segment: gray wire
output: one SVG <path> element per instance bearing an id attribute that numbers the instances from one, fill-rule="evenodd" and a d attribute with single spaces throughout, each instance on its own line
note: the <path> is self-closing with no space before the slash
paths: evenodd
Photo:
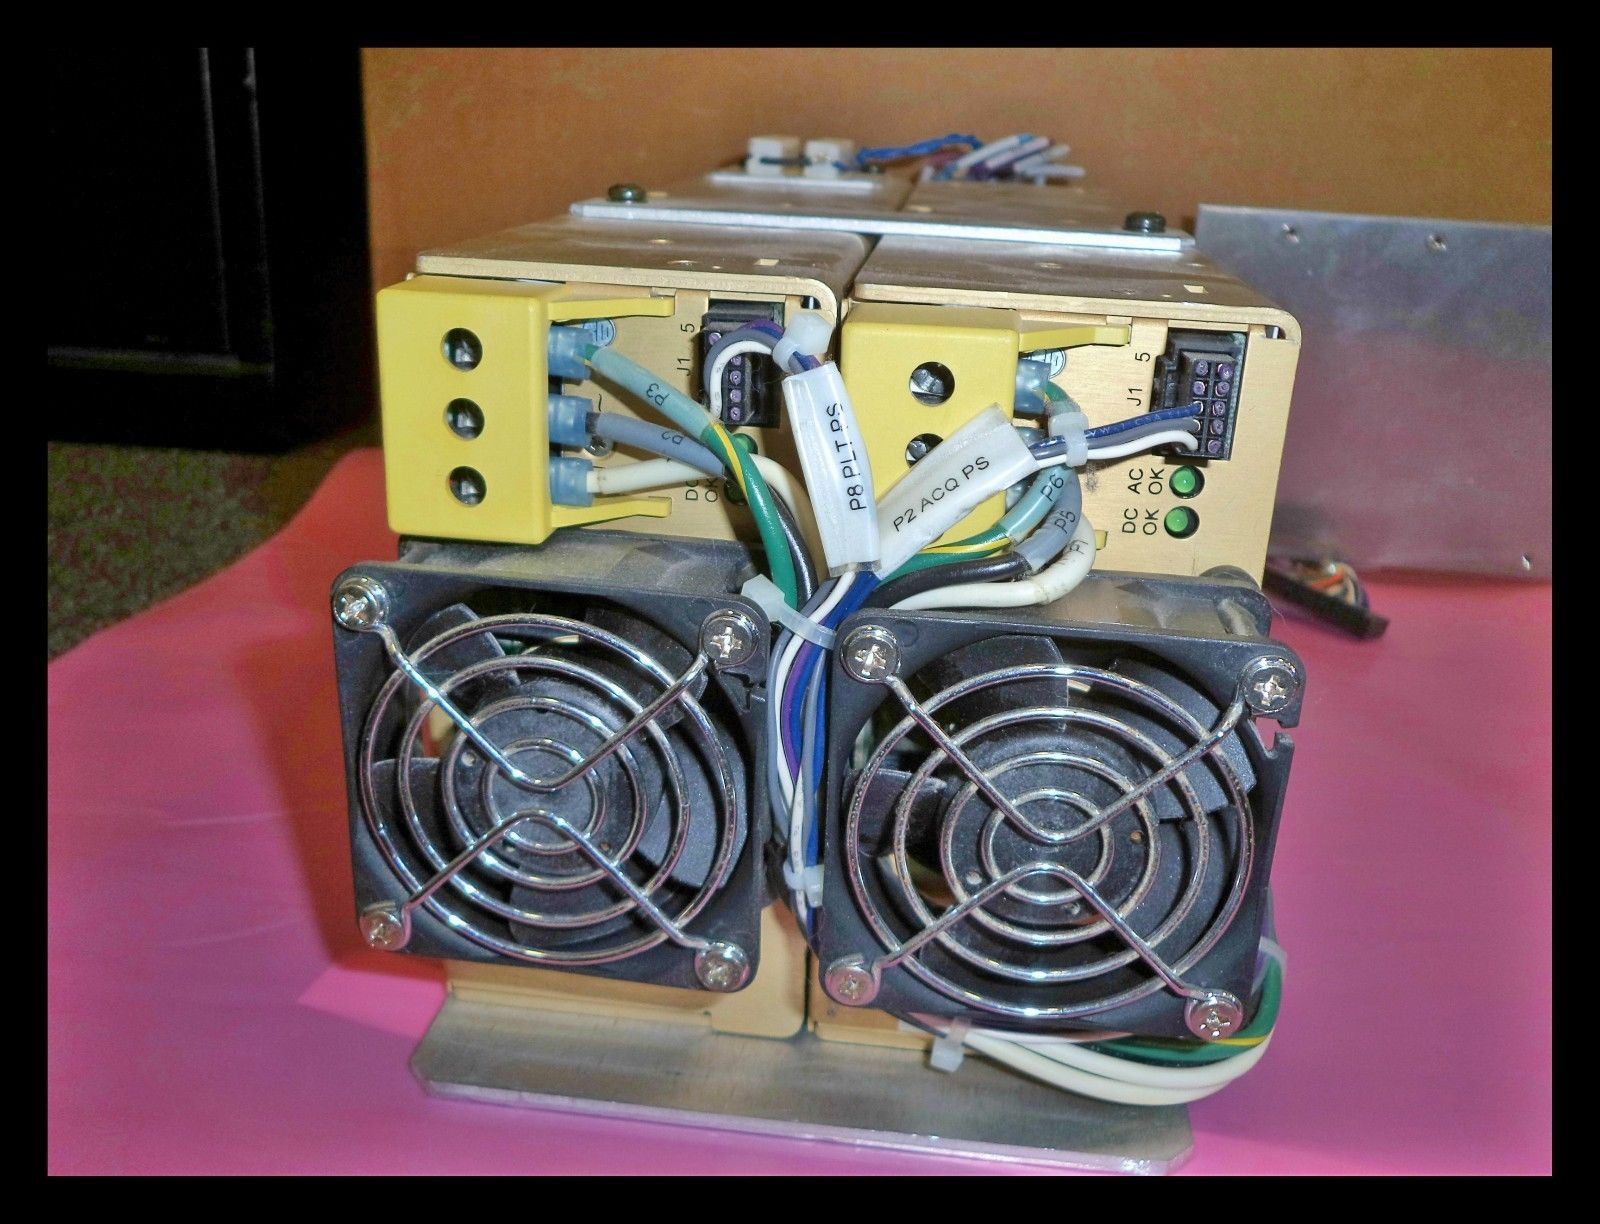
<path id="1" fill-rule="evenodd" d="M 622 414 L 601 411 L 588 414 L 587 426 L 592 434 L 619 444 L 681 461 L 711 476 L 718 477 L 725 475 L 724 465 L 709 448 L 679 432 L 666 427 Z"/>
<path id="2" fill-rule="evenodd" d="M 1036 574 L 1064 551 L 1075 533 L 1082 511 L 1082 488 L 1078 470 L 1064 467 L 1070 474 L 1045 520 L 1024 540 L 1014 546 L 1013 552 L 1027 562 L 1030 572 Z"/>

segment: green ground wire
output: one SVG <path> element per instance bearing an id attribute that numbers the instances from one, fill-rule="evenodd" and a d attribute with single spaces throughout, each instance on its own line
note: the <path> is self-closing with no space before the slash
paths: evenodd
<path id="1" fill-rule="evenodd" d="M 1087 1044 L 1086 1048 L 1117 1056 L 1160 1065 L 1184 1066 L 1221 1062 L 1244 1053 L 1257 1046 L 1229 1046 L 1209 1044 L 1198 1040 L 1146 1038 L 1129 1038 Z M 1235 1035 L 1240 1038 L 1263 1038 L 1271 1032 L 1277 1020 L 1282 1000 L 1282 970 L 1276 959 L 1269 959 L 1263 985 L 1260 1005 L 1251 1023 Z"/>
<path id="2" fill-rule="evenodd" d="M 742 485 L 766 553 L 772 578 L 792 608 L 798 604 L 798 586 L 793 563 L 767 483 L 754 463 L 745 463 L 745 453 L 736 446 L 730 454 L 705 408 L 654 376 L 648 370 L 611 349 L 584 344 L 577 349 L 581 358 L 595 371 L 654 406 L 683 433 L 696 438 L 716 454 L 732 477 Z"/>
<path id="3" fill-rule="evenodd" d="M 742 477 L 748 508 L 756 522 L 767 556 L 772 579 L 791 607 L 798 607 L 798 583 L 793 563 L 769 487 L 755 462 L 746 463 L 747 451 L 736 439 L 732 454 L 727 454 L 717 431 L 708 427 L 698 439 L 720 457 L 731 473 L 737 471 Z"/>
<path id="4" fill-rule="evenodd" d="M 1009 542 L 1005 533 L 997 528 L 992 528 L 978 535 L 959 542 L 963 546 L 972 546 L 971 551 L 955 552 L 921 552 L 909 559 L 884 581 L 887 582 L 904 575 L 932 567 L 982 557 L 1004 548 Z"/>

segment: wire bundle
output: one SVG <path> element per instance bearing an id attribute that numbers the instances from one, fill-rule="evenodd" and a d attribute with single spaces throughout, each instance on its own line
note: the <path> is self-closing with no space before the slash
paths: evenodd
<path id="1" fill-rule="evenodd" d="M 865 170 L 874 166 L 914 159 L 927 159 L 921 177 L 939 180 L 959 179 L 976 180 L 1075 178 L 1084 176 L 1083 167 L 1060 164 L 1071 148 L 1048 138 L 1027 133 L 1009 135 L 987 143 L 975 135 L 951 133 L 907 144 L 864 147 L 858 151 L 853 165 L 839 165 L 839 169 Z"/>
<path id="2" fill-rule="evenodd" d="M 1082 581 L 1094 562 L 1095 534 L 1083 512 L 1077 464 L 1119 458 L 1162 446 L 1196 447 L 1198 424 L 1189 407 L 1153 412 L 1094 428 L 1058 427 L 1065 418 L 1083 419 L 1063 391 L 1046 381 L 1039 390 L 1049 410 L 1049 432 L 1027 447 L 1038 467 L 1009 510 L 991 527 L 951 544 L 930 546 L 887 576 L 859 569 L 821 583 L 807 536 L 816 529 L 806 491 L 782 466 L 754 453 L 752 438 L 729 433 L 719 420 L 721 372 L 740 353 L 779 351 L 790 374 L 818 369 L 819 358 L 797 349 L 778 324 L 757 320 L 723 336 L 702 362 L 709 411 L 618 353 L 589 344 L 578 351 L 591 370 L 652 405 L 681 433 L 617 414 L 591 412 L 587 423 L 592 435 L 660 455 L 655 459 L 597 469 L 590 474 L 592 492 L 633 491 L 724 472 L 746 503 L 760 533 L 768 570 L 783 599 L 814 627 L 803 632 L 782 628 L 770 653 L 768 681 L 768 788 L 794 911 L 809 940 L 814 940 L 821 902 L 819 797 L 827 792 L 827 658 L 833 633 L 859 608 L 935 609 L 1016 607 L 1058 600 Z M 1253 1066 L 1266 1050 L 1281 994 L 1281 950 L 1265 939 L 1260 1005 L 1250 1028 L 1222 1042 L 1161 1042 L 1115 1034 L 1043 1035 L 973 1029 L 959 1036 L 967 1048 L 1065 1089 L 1129 1104 L 1172 1104 L 1207 1096 Z M 995 168 L 974 137 L 940 137 L 939 148 L 964 141 L 976 147 L 956 162 Z M 925 154 L 932 141 L 921 145 L 862 150 L 864 160 Z M 912 1017 L 910 1022 L 943 1038 L 950 1035 L 936 1020 Z M 1024 138 L 1010 138 L 1012 152 L 1030 146 Z"/>

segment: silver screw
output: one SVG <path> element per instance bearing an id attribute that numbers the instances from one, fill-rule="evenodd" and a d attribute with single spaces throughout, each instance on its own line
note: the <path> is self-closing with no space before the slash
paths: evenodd
<path id="1" fill-rule="evenodd" d="M 410 930 L 409 917 L 401 907 L 393 902 L 386 901 L 377 903 L 363 910 L 359 919 L 360 930 L 367 944 L 374 948 L 393 951 L 403 948 L 409 940 Z"/>
<path id="2" fill-rule="evenodd" d="M 385 622 L 388 609 L 388 596 L 383 587 L 373 579 L 365 576 L 356 576 L 340 584 L 332 596 L 332 608 L 335 619 L 344 628 L 359 632 L 370 631 Z"/>
<path id="3" fill-rule="evenodd" d="M 627 203 L 644 203 L 649 195 L 643 186 L 633 183 L 618 183 L 610 186 L 607 192 L 607 199 L 612 202 Z"/>
<path id="4" fill-rule="evenodd" d="M 1246 702 L 1258 713 L 1271 714 L 1280 712 L 1287 708 L 1298 694 L 1302 683 L 1298 669 L 1292 662 L 1280 656 L 1263 656 L 1253 660 L 1245 669 L 1240 679 Z"/>
<path id="5" fill-rule="evenodd" d="M 1236 1034 L 1243 1021 L 1243 1011 L 1239 1000 L 1229 992 L 1213 991 L 1198 999 L 1191 999 L 1185 1010 L 1186 1024 L 1195 1035 L 1207 1040 L 1214 1041 Z"/>
<path id="6" fill-rule="evenodd" d="M 848 956 L 835 961 L 826 971 L 823 984 L 828 994 L 837 1001 L 848 1006 L 864 1006 L 871 1003 L 878 993 L 879 983 L 875 974 L 866 967 L 863 958 L 856 956 Z"/>
<path id="7" fill-rule="evenodd" d="M 754 655 L 756 647 L 756 626 L 749 616 L 737 610 L 730 609 L 715 612 L 703 623 L 701 638 L 703 651 L 720 667 L 736 667 L 746 662 Z"/>
<path id="8" fill-rule="evenodd" d="M 742 948 L 730 943 L 719 942 L 697 952 L 694 961 L 696 975 L 701 984 L 708 990 L 725 993 L 737 990 L 744 985 L 750 975 L 750 965 L 749 958 Z"/>
<path id="9" fill-rule="evenodd" d="M 897 673 L 900 661 L 900 653 L 897 641 L 888 630 L 879 626 L 867 625 L 852 632 L 844 643 L 841 656 L 846 673 L 863 682 L 880 682 Z"/>

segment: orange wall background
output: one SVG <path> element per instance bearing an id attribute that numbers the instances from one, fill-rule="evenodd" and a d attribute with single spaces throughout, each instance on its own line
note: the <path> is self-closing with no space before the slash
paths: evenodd
<path id="1" fill-rule="evenodd" d="M 620 180 L 661 186 L 740 156 L 747 136 L 767 132 L 852 137 L 860 143 L 889 144 L 960 130 L 988 138 L 1023 129 L 1069 143 L 1090 184 L 1110 189 L 1131 208 L 1154 208 L 1188 228 L 1200 201 L 1544 224 L 1551 222 L 1551 52 L 1547 50 L 1129 50 L 481 49 L 477 50 L 368 50 L 363 55 L 374 280 L 378 287 L 402 278 L 418 250 L 553 215 Z"/>

